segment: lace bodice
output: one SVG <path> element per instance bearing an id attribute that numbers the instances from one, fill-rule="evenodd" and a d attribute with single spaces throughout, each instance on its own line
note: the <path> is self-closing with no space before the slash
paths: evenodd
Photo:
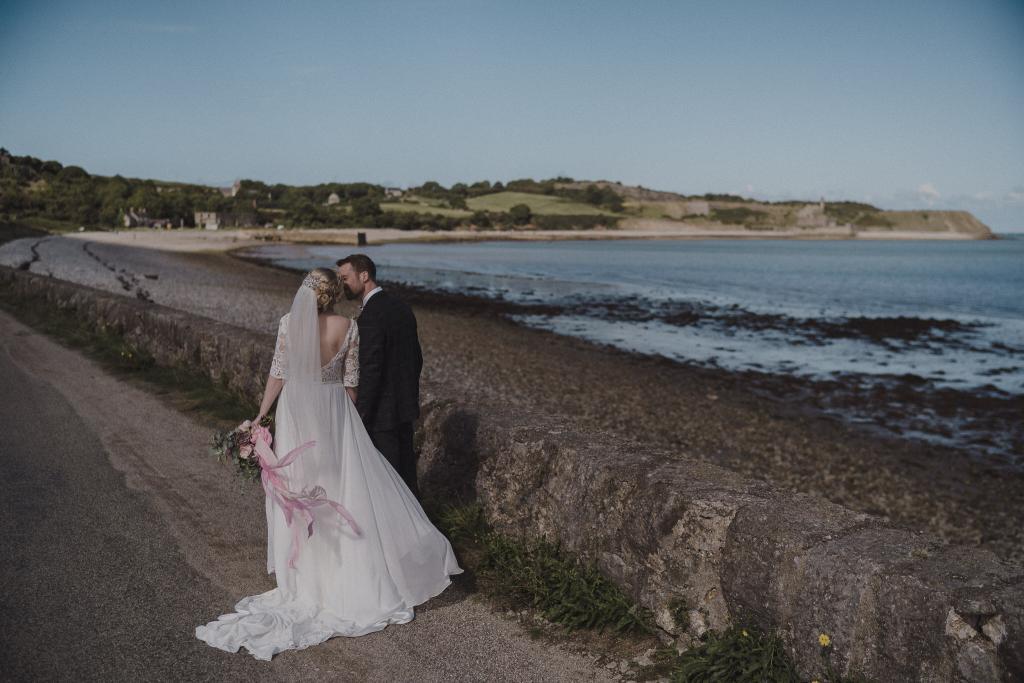
<path id="1" fill-rule="evenodd" d="M 325 383 L 334 383 L 341 382 L 347 387 L 357 387 L 359 380 L 359 341 L 358 330 L 356 321 L 352 320 L 345 338 L 338 352 L 326 365 L 321 367 L 321 380 Z M 270 371 L 271 376 L 283 379 L 287 379 L 287 331 L 289 314 L 285 314 L 280 320 L 275 350 Z"/>

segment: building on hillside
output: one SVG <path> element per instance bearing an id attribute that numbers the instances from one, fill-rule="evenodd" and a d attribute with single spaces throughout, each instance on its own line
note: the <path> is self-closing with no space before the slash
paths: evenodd
<path id="1" fill-rule="evenodd" d="M 137 209 L 133 207 L 129 207 L 127 210 L 123 211 L 122 217 L 124 227 L 128 228 L 141 226 L 148 218 L 146 215 L 146 209 L 142 208 Z"/>
<path id="2" fill-rule="evenodd" d="M 258 215 L 254 212 L 228 212 L 196 211 L 194 214 L 196 227 L 214 230 L 224 227 L 249 227 L 259 225 L 258 220 Z"/>
<path id="3" fill-rule="evenodd" d="M 241 188 L 241 180 L 236 180 L 231 187 L 225 188 L 219 188 L 222 195 L 226 197 L 235 197 L 239 192 Z"/>
<path id="4" fill-rule="evenodd" d="M 340 203 L 341 199 L 338 193 L 332 192 L 327 199 L 326 204 L 328 206 L 336 205 Z"/>
<path id="5" fill-rule="evenodd" d="M 198 228 L 204 228 L 208 230 L 217 230 L 220 226 L 220 218 L 217 212 L 196 211 L 194 215 L 195 219 L 195 226 Z"/>
<path id="6" fill-rule="evenodd" d="M 402 197 L 404 193 L 402 189 L 395 187 L 389 187 L 385 189 L 385 195 L 390 198 L 398 198 Z"/>
<path id="7" fill-rule="evenodd" d="M 810 228 L 823 227 L 829 227 L 836 224 L 829 218 L 825 211 L 825 203 L 823 198 L 816 204 L 807 204 L 796 211 L 796 222 L 798 227 Z"/>
<path id="8" fill-rule="evenodd" d="M 128 228 L 137 227 L 146 227 L 169 228 L 173 228 L 173 221 L 168 218 L 152 218 L 148 217 L 146 209 L 142 208 L 129 207 L 123 214 L 122 218 L 124 227 Z"/>

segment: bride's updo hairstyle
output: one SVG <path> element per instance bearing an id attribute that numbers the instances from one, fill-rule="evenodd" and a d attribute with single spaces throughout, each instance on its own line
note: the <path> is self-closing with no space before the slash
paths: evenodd
<path id="1" fill-rule="evenodd" d="M 305 277 L 302 284 L 315 292 L 317 296 L 317 309 L 319 313 L 329 311 L 341 293 L 341 283 L 334 271 L 327 268 L 316 268 L 308 273 Z"/>

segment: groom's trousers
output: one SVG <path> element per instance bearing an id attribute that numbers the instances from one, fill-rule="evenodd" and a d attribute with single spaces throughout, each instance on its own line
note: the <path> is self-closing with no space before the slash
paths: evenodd
<path id="1" fill-rule="evenodd" d="M 370 431 L 369 435 L 374 444 L 401 477 L 408 487 L 418 499 L 419 493 L 417 481 L 416 456 L 413 443 L 413 435 L 414 431 L 412 422 L 399 423 L 394 429 L 383 431 Z"/>

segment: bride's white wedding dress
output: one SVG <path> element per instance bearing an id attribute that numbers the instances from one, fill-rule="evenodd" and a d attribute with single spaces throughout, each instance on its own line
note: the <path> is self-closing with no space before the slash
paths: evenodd
<path id="1" fill-rule="evenodd" d="M 344 387 L 358 383 L 358 328 L 354 320 L 340 350 L 329 363 L 321 368 L 315 292 L 301 285 L 289 313 L 282 317 L 271 374 L 286 379 L 276 409 L 274 450 L 279 458 L 310 439 L 317 442 L 281 471 L 293 492 L 321 485 L 329 498 L 344 506 L 357 524 L 359 533 L 326 505 L 314 509 L 314 534 L 306 538 L 305 521 L 296 520 L 302 527 L 294 569 L 290 565 L 293 535 L 279 504 L 268 497 L 266 505 L 268 536 L 268 572 L 276 573 L 277 589 L 241 599 L 233 612 L 196 629 L 196 637 L 215 647 L 234 653 L 243 647 L 258 659 L 268 660 L 280 651 L 309 647 L 335 636 L 359 636 L 414 619 L 414 607 L 443 591 L 451 583 L 449 576 L 462 572 L 446 537 L 430 522 L 414 495 L 371 441 Z"/>

